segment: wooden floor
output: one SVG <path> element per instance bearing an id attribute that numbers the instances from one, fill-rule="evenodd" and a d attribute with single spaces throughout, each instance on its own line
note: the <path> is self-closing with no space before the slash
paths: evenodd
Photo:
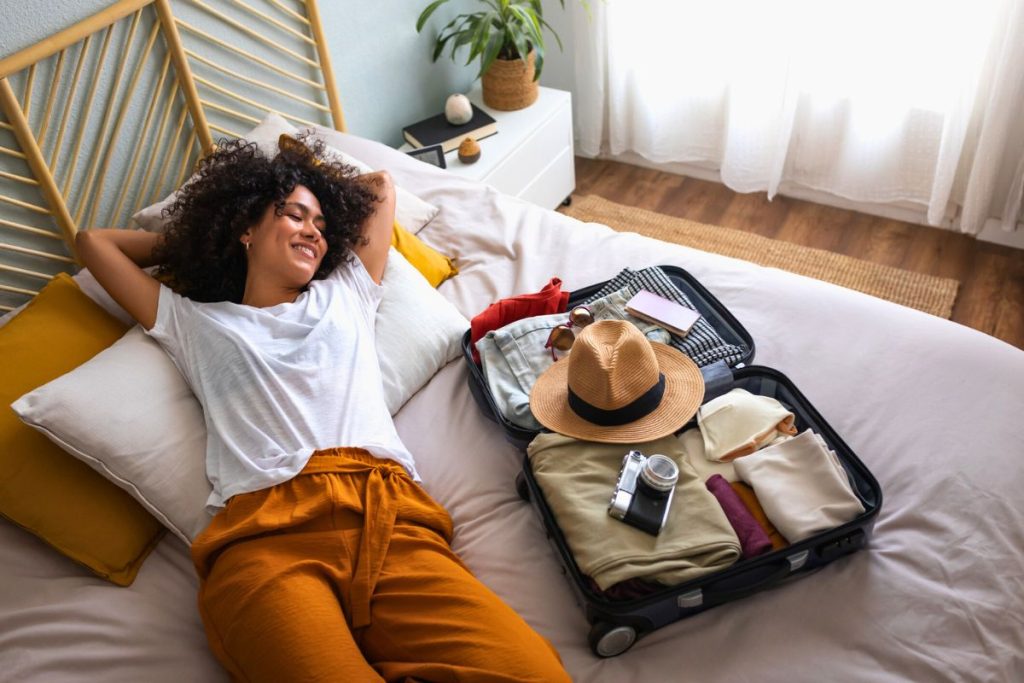
<path id="1" fill-rule="evenodd" d="M 1024 349 L 1024 251 L 979 241 L 961 234 L 778 196 L 769 202 L 764 193 L 739 194 L 720 184 L 610 161 L 576 158 L 577 194 L 595 194 L 612 201 L 688 219 L 734 228 L 797 244 L 824 249 L 881 264 L 957 280 L 961 282 L 951 319 Z"/>

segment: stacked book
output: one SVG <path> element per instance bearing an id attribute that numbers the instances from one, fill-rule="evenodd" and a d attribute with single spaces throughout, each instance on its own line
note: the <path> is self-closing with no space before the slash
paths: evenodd
<path id="1" fill-rule="evenodd" d="M 443 113 L 431 117 L 402 128 L 404 138 L 408 144 L 414 148 L 441 145 L 444 153 L 458 148 L 460 143 L 468 136 L 478 141 L 481 139 L 497 133 L 497 125 L 495 119 L 475 105 L 472 105 L 473 115 L 469 122 L 459 125 L 450 124 Z"/>

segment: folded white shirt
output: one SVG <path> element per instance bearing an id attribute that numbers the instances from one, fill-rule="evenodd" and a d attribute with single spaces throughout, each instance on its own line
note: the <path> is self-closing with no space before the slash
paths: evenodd
<path id="1" fill-rule="evenodd" d="M 789 542 L 794 543 L 852 520 L 865 511 L 864 507 L 852 490 L 849 479 L 836 454 L 827 448 L 822 438 L 809 429 L 797 436 L 732 461 L 737 475 L 752 487 L 768 519 Z"/>

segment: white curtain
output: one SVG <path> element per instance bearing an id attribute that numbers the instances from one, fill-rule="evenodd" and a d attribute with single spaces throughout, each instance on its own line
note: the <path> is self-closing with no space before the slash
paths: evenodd
<path id="1" fill-rule="evenodd" d="M 578 151 L 587 156 L 633 152 L 652 162 L 682 162 L 718 169 L 725 184 L 738 192 L 766 191 L 770 197 L 789 186 L 809 188 L 859 202 L 918 206 L 933 226 L 952 219 L 963 232 L 977 233 L 989 216 L 1002 216 L 1008 230 L 1017 223 L 1024 177 L 1024 116 L 1024 0 L 862 0 L 857 3 L 817 0 L 591 0 L 588 11 L 574 6 L 575 59 Z"/>

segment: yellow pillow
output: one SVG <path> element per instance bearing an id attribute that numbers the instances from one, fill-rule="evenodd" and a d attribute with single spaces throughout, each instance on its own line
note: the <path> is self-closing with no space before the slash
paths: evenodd
<path id="1" fill-rule="evenodd" d="M 163 534 L 163 527 L 128 494 L 22 422 L 9 406 L 20 396 L 78 367 L 122 336 L 127 328 L 90 300 L 67 274 L 58 275 L 15 317 L 0 330 L 0 463 L 0 514 L 47 542 L 58 551 L 119 586 L 132 583 L 142 563 Z M 100 424 L 101 416 L 82 416 Z"/>
<path id="2" fill-rule="evenodd" d="M 396 220 L 394 224 L 391 245 L 409 261 L 430 283 L 435 288 L 447 279 L 457 274 L 458 270 L 450 259 L 428 246 L 413 234 L 406 230 Z"/>

